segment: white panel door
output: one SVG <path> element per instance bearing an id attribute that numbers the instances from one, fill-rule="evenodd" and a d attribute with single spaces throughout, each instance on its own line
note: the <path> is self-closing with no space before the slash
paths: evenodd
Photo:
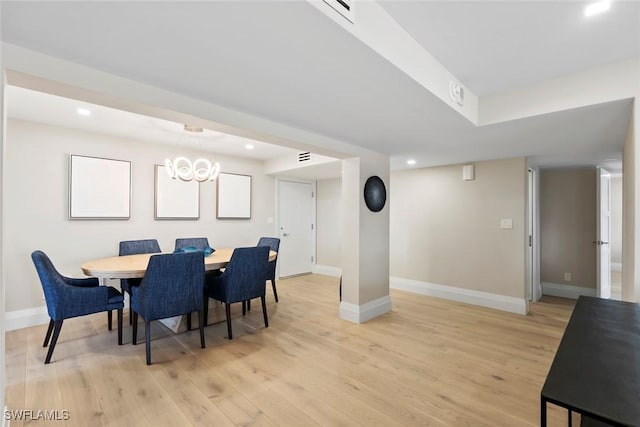
<path id="1" fill-rule="evenodd" d="M 596 248 L 597 252 L 597 296 L 601 298 L 611 298 L 611 285 L 610 281 L 611 275 L 611 267 L 610 240 L 611 228 L 610 221 L 611 217 L 610 178 L 610 173 L 601 168 L 597 168 L 597 203 L 598 211 Z"/>
<path id="2" fill-rule="evenodd" d="M 279 185 L 279 234 L 281 239 L 278 260 L 280 278 L 299 274 L 310 273 L 312 269 L 314 251 L 313 196 L 312 184 L 280 180 Z"/>

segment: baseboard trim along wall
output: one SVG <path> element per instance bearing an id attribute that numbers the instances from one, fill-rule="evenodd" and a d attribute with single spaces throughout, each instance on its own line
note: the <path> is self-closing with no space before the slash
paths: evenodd
<path id="1" fill-rule="evenodd" d="M 6 312 L 5 317 L 5 330 L 10 331 L 37 325 L 48 324 L 50 319 L 47 310 L 46 306 L 43 306 L 26 309 Z"/>
<path id="2" fill-rule="evenodd" d="M 314 264 L 312 268 L 312 273 L 316 274 L 320 274 L 335 277 L 340 277 L 342 274 L 342 270 L 340 267 L 336 267 L 327 265 Z"/>
<path id="3" fill-rule="evenodd" d="M 565 298 L 576 299 L 582 295 L 596 297 L 596 289 L 592 288 L 586 288 L 572 285 L 560 284 L 548 282 L 541 282 L 543 295 L 547 295 L 561 297 Z"/>
<path id="4" fill-rule="evenodd" d="M 391 299 L 388 295 L 361 305 L 352 304 L 342 301 L 340 304 L 340 318 L 356 323 L 363 323 L 369 320 L 391 311 Z"/>
<path id="5" fill-rule="evenodd" d="M 44 306 L 31 308 L 27 309 L 11 311 L 5 313 L 5 330 L 8 331 L 44 324 L 48 324 L 50 319 L 48 313 L 46 305 Z M 125 298 L 124 308 L 127 309 L 129 306 L 129 298 Z M 168 324 L 167 326 L 171 328 Z"/>
<path id="6" fill-rule="evenodd" d="M 450 286 L 430 283 L 397 277 L 390 277 L 390 288 L 395 289 L 459 302 L 525 315 L 528 311 L 528 304 L 525 298 L 518 298 Z"/>

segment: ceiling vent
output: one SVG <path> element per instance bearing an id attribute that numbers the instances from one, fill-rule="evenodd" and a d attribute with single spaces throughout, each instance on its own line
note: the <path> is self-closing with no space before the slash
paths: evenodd
<path id="1" fill-rule="evenodd" d="M 354 22 L 353 19 L 354 13 L 353 15 L 354 0 L 324 0 L 324 2 L 328 4 L 336 11 L 345 18 L 352 23 Z"/>
<path id="2" fill-rule="evenodd" d="M 309 161 L 311 157 L 311 153 L 309 152 L 298 153 L 298 161 L 301 162 Z"/>

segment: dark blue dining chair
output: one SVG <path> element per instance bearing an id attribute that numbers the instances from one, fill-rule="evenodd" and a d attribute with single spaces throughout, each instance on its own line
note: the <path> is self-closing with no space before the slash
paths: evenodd
<path id="1" fill-rule="evenodd" d="M 160 253 L 161 251 L 160 247 L 156 239 L 146 239 L 140 240 L 121 241 L 119 244 L 119 256 L 141 254 Z M 121 288 L 123 292 L 129 294 L 130 307 L 131 307 L 131 288 L 139 285 L 142 279 L 140 278 L 129 278 L 127 279 L 121 279 Z M 132 311 L 131 308 L 129 310 L 129 324 L 132 324 Z"/>
<path id="2" fill-rule="evenodd" d="M 200 250 L 203 250 L 209 247 L 209 243 L 207 237 L 198 237 L 194 238 L 177 238 L 175 241 L 175 250 L 183 249 L 191 247 L 196 248 Z"/>
<path id="3" fill-rule="evenodd" d="M 175 251 L 182 250 L 186 248 L 195 248 L 199 250 L 206 250 L 207 248 L 211 248 L 208 241 L 208 238 L 204 237 L 197 237 L 193 238 L 177 238 L 175 241 Z M 212 278 L 220 275 L 221 271 L 218 269 L 214 270 L 209 270 L 205 272 L 205 284 L 211 282 Z M 192 320 L 191 317 L 191 313 L 187 317 L 187 328 L 191 329 Z M 208 313 L 206 311 L 204 315 L 206 321 L 208 317 Z"/>
<path id="4" fill-rule="evenodd" d="M 31 255 L 44 292 L 48 312 L 50 320 L 43 347 L 50 346 L 44 363 L 49 364 L 61 330 L 64 319 L 76 317 L 106 311 L 110 314 L 112 310 L 117 310 L 118 336 L 118 345 L 122 345 L 122 325 L 123 295 L 115 288 L 108 286 L 99 286 L 98 278 L 84 278 L 80 279 L 65 277 L 58 272 L 47 255 L 40 250 L 36 250 Z"/>
<path id="5" fill-rule="evenodd" d="M 133 325 L 132 337 L 133 345 L 137 344 L 137 332 L 138 314 L 145 320 L 146 358 L 147 365 L 151 365 L 150 341 L 150 323 L 155 320 L 198 312 L 201 348 L 205 348 L 203 315 L 204 257 L 203 252 L 191 252 L 187 253 L 180 253 L 156 255 L 151 256 L 145 275 L 140 284 L 131 288 L 132 295 Z"/>
<path id="6" fill-rule="evenodd" d="M 257 246 L 268 246 L 270 250 L 276 252 L 276 256 L 274 260 L 269 262 L 269 267 L 267 272 L 266 279 L 271 281 L 273 291 L 276 303 L 278 301 L 278 297 L 276 287 L 276 270 L 277 256 L 279 249 L 280 239 L 272 237 L 261 237 L 258 242 Z"/>
<path id="7" fill-rule="evenodd" d="M 261 298 L 265 327 L 268 327 L 268 320 L 265 297 L 266 283 L 265 278 L 267 273 L 269 261 L 269 247 L 263 246 L 239 248 L 234 249 L 232 256 L 224 271 L 220 276 L 213 278 L 212 283 L 208 284 L 205 291 L 204 308 L 205 314 L 208 310 L 208 298 L 212 298 L 221 302 L 225 303 L 226 319 L 229 339 L 232 339 L 232 331 L 230 309 L 232 303 L 249 301 L 254 298 Z"/>

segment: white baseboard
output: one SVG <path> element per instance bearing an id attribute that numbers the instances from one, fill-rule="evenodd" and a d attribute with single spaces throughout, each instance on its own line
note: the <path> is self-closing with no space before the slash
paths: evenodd
<path id="1" fill-rule="evenodd" d="M 330 266 L 326 265 L 314 264 L 312 267 L 312 274 L 320 274 L 335 277 L 340 277 L 342 274 L 342 269 L 339 267 Z"/>
<path id="2" fill-rule="evenodd" d="M 50 320 L 46 306 L 41 306 L 27 309 L 11 311 L 5 313 L 5 330 L 8 331 L 44 324 L 48 324 Z M 129 298 L 125 298 L 124 308 L 127 309 L 129 306 Z"/>
<path id="3" fill-rule="evenodd" d="M 340 318 L 356 323 L 363 323 L 369 320 L 391 311 L 391 299 L 388 295 L 361 305 L 352 304 L 342 301 L 340 304 Z"/>
<path id="4" fill-rule="evenodd" d="M 560 284 L 548 282 L 541 282 L 543 295 L 547 295 L 561 297 L 565 298 L 576 299 L 582 295 L 596 297 L 596 289 L 592 288 L 586 288 L 572 285 Z"/>
<path id="5" fill-rule="evenodd" d="M 622 271 L 622 263 L 620 262 L 612 262 L 611 265 L 611 270 L 614 271 Z"/>
<path id="6" fill-rule="evenodd" d="M 10 331 L 27 327 L 49 323 L 50 318 L 49 318 L 46 306 L 32 308 L 7 312 L 5 314 L 5 330 Z"/>
<path id="7" fill-rule="evenodd" d="M 524 298 L 518 298 L 450 286 L 430 283 L 396 277 L 390 277 L 390 287 L 394 289 L 455 301 L 525 315 L 528 311 L 528 301 Z"/>

